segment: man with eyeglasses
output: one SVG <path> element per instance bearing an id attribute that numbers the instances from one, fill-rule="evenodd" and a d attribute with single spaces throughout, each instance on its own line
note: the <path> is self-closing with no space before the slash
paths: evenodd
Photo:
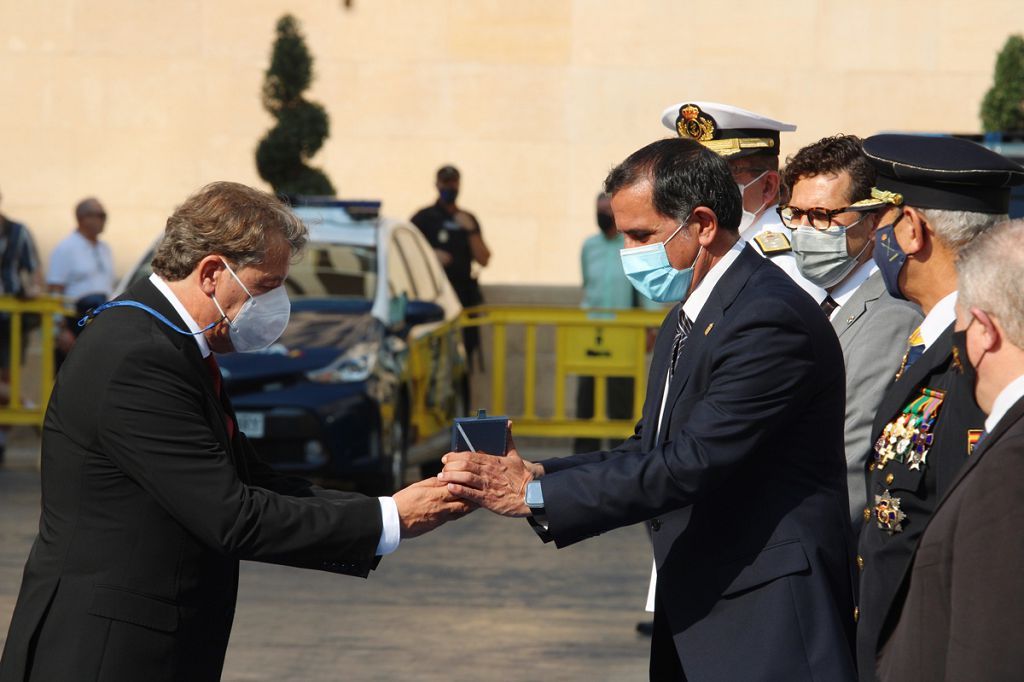
<path id="1" fill-rule="evenodd" d="M 958 281 L 956 262 L 959 254 L 974 238 L 1006 219 L 1011 186 L 1024 184 L 1024 167 L 972 142 L 961 139 L 888 134 L 867 138 L 862 147 L 877 173 L 875 189 L 893 202 L 883 213 L 875 237 L 875 258 L 888 292 L 894 297 L 907 299 L 921 307 L 926 317 L 911 338 L 895 378 L 883 398 L 872 428 L 873 450 L 869 458 L 866 506 L 856 562 L 860 573 L 859 616 L 857 631 L 857 663 L 861 681 L 876 680 L 876 655 L 889 636 L 900 597 L 902 579 L 910 565 L 913 552 L 938 503 L 982 436 L 985 418 L 975 401 L 973 376 L 968 362 L 954 346 L 954 328 Z"/>
<path id="2" fill-rule="evenodd" d="M 107 213 L 97 198 L 89 197 L 79 202 L 75 209 L 77 227 L 72 233 L 58 244 L 51 255 L 46 280 L 49 292 L 63 296 L 68 303 L 74 305 L 78 317 L 66 318 L 58 334 L 56 351 L 57 367 L 59 368 L 81 330 L 76 323 L 78 318 L 90 309 L 108 300 L 115 284 L 111 248 L 98 238 L 105 228 Z"/>
<path id="3" fill-rule="evenodd" d="M 872 196 L 876 173 L 864 153 L 860 138 L 838 134 L 808 145 L 787 160 L 782 179 L 789 190 L 790 201 L 777 209 L 784 226 L 788 228 L 797 266 L 805 277 L 828 292 L 822 307 L 829 316 L 842 348 L 846 372 L 846 399 L 844 439 L 850 512 L 855 534 L 863 524 L 862 512 L 866 494 L 864 470 L 871 447 L 871 427 L 884 393 L 898 367 L 906 346 L 906 340 L 922 320 L 921 311 L 908 301 L 895 299 L 886 292 L 881 273 L 872 259 L 875 233 L 882 208 L 889 206 L 881 194 Z"/>
<path id="4" fill-rule="evenodd" d="M 743 199 L 740 238 L 750 244 L 759 254 L 772 260 L 820 304 L 826 299 L 826 292 L 801 274 L 796 264 L 788 233 L 779 222 L 775 210 L 780 198 L 779 150 L 780 132 L 796 131 L 795 126 L 732 105 L 703 101 L 686 101 L 671 106 L 663 111 L 661 123 L 680 137 L 695 140 L 725 158 Z"/>

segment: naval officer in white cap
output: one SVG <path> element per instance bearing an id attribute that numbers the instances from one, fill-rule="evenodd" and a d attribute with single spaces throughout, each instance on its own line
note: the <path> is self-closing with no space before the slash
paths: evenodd
<path id="1" fill-rule="evenodd" d="M 788 235 L 776 214 L 781 184 L 779 172 L 779 133 L 796 131 L 796 126 L 730 105 L 704 101 L 686 101 L 668 107 L 662 114 L 662 123 L 679 136 L 694 139 L 726 159 L 743 199 L 743 218 L 740 225 L 740 237 L 779 266 L 820 304 L 826 299 L 827 292 L 802 276 L 797 266 Z"/>

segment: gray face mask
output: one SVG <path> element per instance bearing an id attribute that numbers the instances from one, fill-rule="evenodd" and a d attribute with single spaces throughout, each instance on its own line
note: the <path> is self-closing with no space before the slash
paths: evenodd
<path id="1" fill-rule="evenodd" d="M 809 227 L 799 227 L 792 234 L 791 244 L 799 271 L 808 280 L 818 286 L 827 289 L 842 281 L 856 266 L 860 257 L 871 243 L 871 239 L 866 242 L 860 253 L 855 256 L 848 255 L 846 236 L 847 230 L 860 222 L 859 220 L 849 226 L 838 226 L 822 231 Z"/>

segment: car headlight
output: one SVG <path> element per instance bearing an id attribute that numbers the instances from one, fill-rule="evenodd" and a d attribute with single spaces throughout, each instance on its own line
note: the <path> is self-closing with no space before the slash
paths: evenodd
<path id="1" fill-rule="evenodd" d="M 308 372 L 306 375 L 309 380 L 319 383 L 342 383 L 362 381 L 368 378 L 373 371 L 377 361 L 378 351 L 377 344 L 363 341 L 354 345 L 335 361 L 325 367 Z"/>

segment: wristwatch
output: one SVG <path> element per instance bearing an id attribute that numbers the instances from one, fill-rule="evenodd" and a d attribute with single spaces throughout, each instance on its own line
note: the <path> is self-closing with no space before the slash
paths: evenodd
<path id="1" fill-rule="evenodd" d="M 534 480 L 527 483 L 525 494 L 525 503 L 529 508 L 532 514 L 527 519 L 533 529 L 544 542 L 550 542 L 552 539 L 548 530 L 548 522 L 546 518 L 542 487 L 540 480 Z"/>

